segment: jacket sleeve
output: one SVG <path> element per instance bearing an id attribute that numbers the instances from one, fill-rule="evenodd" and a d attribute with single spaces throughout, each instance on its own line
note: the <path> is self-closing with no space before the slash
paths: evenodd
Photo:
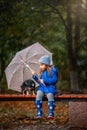
<path id="1" fill-rule="evenodd" d="M 32 78 L 40 85 L 44 87 L 45 86 L 46 88 L 46 85 L 40 82 L 39 81 L 37 73 L 36 75 L 33 75 Z"/>
<path id="2" fill-rule="evenodd" d="M 36 75 L 33 75 L 32 78 L 38 83 L 40 83 L 38 77 L 37 73 Z"/>
<path id="3" fill-rule="evenodd" d="M 44 83 L 49 85 L 52 84 L 56 84 L 56 83 L 58 80 L 58 71 L 54 68 L 51 73 L 51 77 L 49 76 L 50 77 L 45 76 L 43 79 Z"/>

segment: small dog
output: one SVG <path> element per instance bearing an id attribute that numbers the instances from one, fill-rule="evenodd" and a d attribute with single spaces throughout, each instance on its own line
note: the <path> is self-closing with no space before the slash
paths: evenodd
<path id="1" fill-rule="evenodd" d="M 36 85 L 34 81 L 30 79 L 29 79 L 25 81 L 24 81 L 22 85 L 21 86 L 21 93 L 24 95 L 35 95 L 35 87 Z"/>

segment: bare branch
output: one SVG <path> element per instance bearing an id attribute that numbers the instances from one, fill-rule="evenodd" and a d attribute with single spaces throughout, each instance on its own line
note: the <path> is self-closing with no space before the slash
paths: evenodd
<path id="1" fill-rule="evenodd" d="M 62 22 L 65 27 L 66 30 L 67 28 L 67 26 L 63 17 L 60 11 L 54 7 L 54 6 L 49 3 L 46 2 L 48 5 L 49 6 L 51 7 L 52 11 L 53 12 L 58 14 Z"/>

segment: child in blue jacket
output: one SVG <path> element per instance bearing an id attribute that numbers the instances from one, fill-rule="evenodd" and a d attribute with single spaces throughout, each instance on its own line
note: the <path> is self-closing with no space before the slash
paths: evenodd
<path id="1" fill-rule="evenodd" d="M 37 115 L 37 117 L 40 118 L 42 117 L 42 99 L 44 95 L 44 93 L 47 97 L 48 101 L 48 105 L 49 111 L 48 118 L 53 118 L 54 116 L 54 109 L 55 105 L 54 96 L 56 94 L 57 90 L 56 91 L 56 86 L 55 86 L 58 80 L 58 72 L 56 68 L 52 67 L 50 67 L 50 57 L 47 55 L 42 56 L 39 60 L 39 62 L 40 70 L 39 75 L 36 74 L 35 71 L 32 70 L 33 79 L 40 84 L 39 85 L 37 92 L 36 99 Z"/>

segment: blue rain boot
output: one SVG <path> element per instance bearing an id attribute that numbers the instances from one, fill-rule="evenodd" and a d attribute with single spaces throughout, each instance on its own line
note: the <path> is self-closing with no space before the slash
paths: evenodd
<path id="1" fill-rule="evenodd" d="M 54 101 L 48 101 L 49 113 L 48 118 L 50 119 L 54 118 L 54 109 L 55 105 Z"/>
<path id="2" fill-rule="evenodd" d="M 37 118 L 41 118 L 42 116 L 42 101 L 40 100 L 36 100 L 37 113 Z"/>

